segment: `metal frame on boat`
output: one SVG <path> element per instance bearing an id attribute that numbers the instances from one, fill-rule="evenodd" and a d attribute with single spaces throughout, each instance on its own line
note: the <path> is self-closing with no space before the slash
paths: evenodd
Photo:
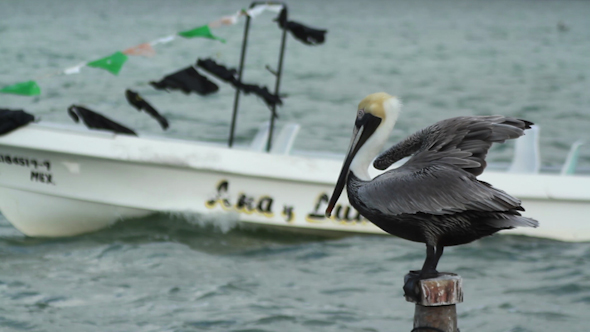
<path id="1" fill-rule="evenodd" d="M 343 195 L 330 218 L 323 214 L 341 165 L 342 159 L 296 155 L 290 151 L 298 129 L 297 125 L 285 126 L 274 142 L 274 108 L 268 125 L 264 126 L 250 147 L 235 147 L 233 141 L 240 92 L 236 91 L 228 146 L 218 144 L 157 137 L 138 137 L 51 123 L 32 123 L 0 138 L 0 211 L 18 229 L 28 236 L 56 237 L 76 235 L 105 228 L 122 219 L 141 217 L 160 212 L 212 215 L 245 223 L 315 232 L 386 234 L 358 214 Z M 590 241 L 590 235 L 590 176 L 550 174 L 540 174 L 538 168 L 516 167 L 511 171 L 485 171 L 481 178 L 521 199 L 527 210 L 524 214 L 538 219 L 542 225 L 537 229 L 521 228 L 505 232 L 570 241 Z M 283 30 L 274 94 L 278 96 L 287 31 Z M 238 78 L 242 77 L 250 19 L 247 17 Z"/>

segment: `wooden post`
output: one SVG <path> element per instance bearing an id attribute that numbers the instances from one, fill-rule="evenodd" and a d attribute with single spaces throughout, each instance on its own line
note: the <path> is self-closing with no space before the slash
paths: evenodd
<path id="1" fill-rule="evenodd" d="M 462 278 L 455 274 L 443 272 L 436 278 L 422 280 L 417 283 L 417 288 L 419 288 L 419 301 L 408 297 L 405 298 L 409 302 L 415 303 L 414 328 L 412 331 L 437 332 L 458 332 L 457 323 L 456 308 L 455 304 L 463 302 Z M 409 273 L 405 278 L 409 278 Z"/>

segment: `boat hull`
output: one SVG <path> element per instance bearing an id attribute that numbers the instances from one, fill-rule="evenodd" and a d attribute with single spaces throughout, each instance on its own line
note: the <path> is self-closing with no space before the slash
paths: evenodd
<path id="1" fill-rule="evenodd" d="M 20 231 L 28 236 L 39 237 L 56 237 L 73 236 L 99 230 L 108 227 L 121 219 L 148 216 L 152 211 L 86 201 L 8 188 L 0 188 L 0 209 L 6 218 Z"/>

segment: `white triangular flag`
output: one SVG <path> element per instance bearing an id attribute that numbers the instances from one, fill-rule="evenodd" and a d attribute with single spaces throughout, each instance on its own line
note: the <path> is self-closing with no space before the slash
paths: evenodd
<path id="1" fill-rule="evenodd" d="M 176 38 L 176 35 L 171 35 L 169 36 L 163 37 L 155 40 L 149 43 L 152 46 L 159 44 L 163 44 L 168 43 L 172 41 Z"/>
<path id="2" fill-rule="evenodd" d="M 81 68 L 86 65 L 86 62 L 84 62 L 72 67 L 67 68 L 63 70 L 63 74 L 67 75 L 76 74 L 80 73 Z"/>

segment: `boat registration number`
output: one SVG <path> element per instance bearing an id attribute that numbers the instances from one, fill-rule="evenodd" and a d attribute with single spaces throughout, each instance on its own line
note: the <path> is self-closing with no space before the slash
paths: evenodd
<path id="1" fill-rule="evenodd" d="M 56 185 L 53 181 L 53 175 L 49 172 L 51 172 L 51 162 L 48 160 L 42 160 L 34 158 L 25 157 L 21 156 L 13 156 L 5 154 L 0 153 L 0 163 L 22 167 L 26 167 L 31 169 L 31 173 L 29 178 L 31 182 L 36 182 Z"/>

